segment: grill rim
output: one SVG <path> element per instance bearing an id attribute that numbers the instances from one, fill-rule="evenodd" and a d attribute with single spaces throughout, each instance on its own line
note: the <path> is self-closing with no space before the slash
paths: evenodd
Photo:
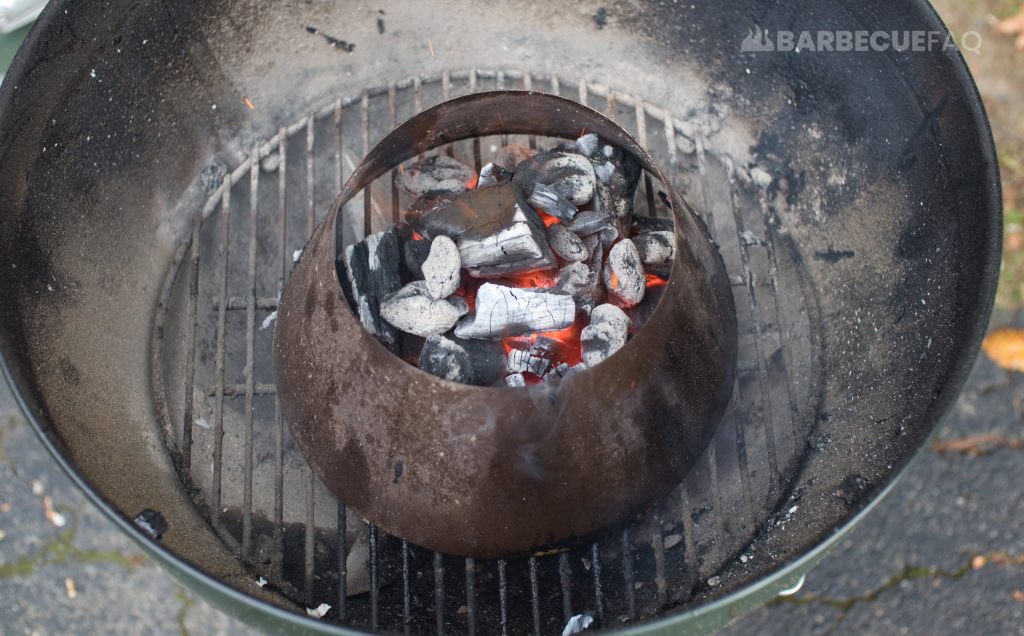
<path id="1" fill-rule="evenodd" d="M 982 274 L 975 296 L 977 301 L 966 314 L 975 318 L 959 340 L 959 351 L 945 379 L 942 392 L 932 403 L 929 412 L 930 432 L 919 440 L 914 451 L 903 454 L 885 486 L 865 496 L 862 508 L 851 514 L 833 528 L 833 533 L 795 560 L 777 564 L 770 574 L 737 588 L 721 598 L 695 602 L 680 613 L 670 610 L 658 617 L 637 622 L 616 633 L 634 633 L 675 629 L 706 617 L 710 622 L 712 613 L 766 590 L 773 583 L 780 591 L 818 561 L 892 490 L 905 472 L 908 465 L 948 415 L 972 368 L 986 330 L 994 303 L 1001 257 L 1002 201 L 999 173 L 991 127 L 977 88 L 961 52 L 946 58 L 953 78 L 959 82 L 973 126 L 963 126 L 977 137 L 977 149 L 985 165 L 987 201 L 977 208 L 993 211 L 985 220 L 988 240 L 977 260 Z M 348 634 L 362 633 L 334 624 L 323 623 L 270 604 L 232 587 L 222 580 L 206 573 L 146 535 L 116 509 L 72 466 L 48 421 L 46 410 L 30 382 L 32 373 L 19 364 L 19 349 L 5 331 L 0 336 L 0 370 L 24 416 L 46 449 L 75 485 L 112 521 L 132 538 L 145 553 L 167 567 L 173 576 L 211 593 L 207 597 L 229 613 L 243 620 L 272 619 L 262 627 L 306 628 L 307 633 Z M 8 73 L 12 77 L 24 77 L 32 70 L 35 53 L 46 51 L 45 34 L 49 27 L 60 25 L 62 8 L 73 3 L 53 2 L 48 5 L 26 38 Z M 908 5 L 927 25 L 944 32 L 949 31 L 927 0 L 909 0 Z M 14 108 L 14 83 L 8 80 L 0 91 L 0 111 L 7 117 Z M 733 618 L 723 613 L 715 619 L 723 624 Z"/>

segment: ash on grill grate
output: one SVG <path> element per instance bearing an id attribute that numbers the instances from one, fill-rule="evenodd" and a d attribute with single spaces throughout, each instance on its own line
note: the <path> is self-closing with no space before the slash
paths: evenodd
<path id="1" fill-rule="evenodd" d="M 635 159 L 590 133 L 573 142 L 538 151 L 511 143 L 501 148 L 477 175 L 458 159 L 442 154 L 427 155 L 394 175 L 397 187 L 412 199 L 406 208 L 406 220 L 388 232 L 368 237 L 345 252 L 356 309 L 372 332 L 392 341 L 391 349 L 434 376 L 466 384 L 520 386 L 560 380 L 612 356 L 647 319 L 657 300 L 636 309 L 637 322 L 621 310 L 641 305 L 648 284 L 663 284 L 674 255 L 671 226 L 633 219 L 633 200 L 641 172 Z"/>

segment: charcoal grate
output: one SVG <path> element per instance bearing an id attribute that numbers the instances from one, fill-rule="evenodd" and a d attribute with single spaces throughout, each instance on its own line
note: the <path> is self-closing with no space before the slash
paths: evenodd
<path id="1" fill-rule="evenodd" d="M 605 627 L 645 618 L 690 601 L 707 590 L 707 581 L 734 558 L 752 558 L 746 547 L 783 500 L 806 442 L 819 397 L 821 375 L 815 357 L 815 306 L 766 194 L 739 168 L 706 151 L 699 127 L 641 99 L 598 84 L 512 70 L 470 70 L 389 82 L 346 97 L 287 126 L 241 155 L 196 217 L 170 269 L 156 324 L 168 334 L 156 340 L 159 406 L 166 442 L 184 485 L 225 544 L 249 566 L 254 580 L 263 577 L 285 596 L 306 607 L 332 605 L 323 619 L 363 629 L 417 633 L 557 633 L 572 615 L 590 611 Z M 458 95 L 501 88 L 523 88 L 567 96 L 602 111 L 629 131 L 666 168 L 672 182 L 706 222 L 727 264 L 739 319 L 740 353 L 734 397 L 711 444 L 682 485 L 645 515 L 570 552 L 491 562 L 435 554 L 379 532 L 339 505 L 312 474 L 291 439 L 277 406 L 270 350 L 278 294 L 299 252 L 360 158 L 397 123 L 433 104 Z M 345 205 L 343 227 L 356 228 L 342 239 L 353 242 L 366 231 L 381 231 L 399 218 L 398 193 L 387 176 Z M 450 144 L 445 151 L 480 167 L 488 148 L 516 141 L 535 147 L 544 141 L 534 136 L 505 135 Z M 668 215 L 648 174 L 637 199 L 651 215 Z"/>

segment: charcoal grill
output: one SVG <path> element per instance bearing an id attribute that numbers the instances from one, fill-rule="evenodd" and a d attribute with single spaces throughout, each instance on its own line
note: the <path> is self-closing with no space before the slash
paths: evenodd
<path id="1" fill-rule="evenodd" d="M 572 614 L 591 612 L 607 630 L 710 629 L 792 583 L 888 488 L 956 396 L 979 344 L 994 295 L 1001 231 L 998 174 L 987 120 L 961 57 L 954 53 L 862 53 L 855 65 L 841 55 L 740 54 L 740 42 L 752 26 L 945 30 L 926 3 L 798 3 L 780 10 L 760 2 L 618 5 L 516 2 L 493 6 L 452 0 L 426 15 L 416 3 L 390 2 L 377 9 L 327 5 L 286 6 L 223 2 L 188 8 L 145 2 L 90 6 L 52 1 L 21 50 L 0 94 L 2 348 L 5 372 L 29 416 L 57 458 L 106 511 L 172 571 L 237 614 L 269 628 L 330 632 L 558 633 Z M 474 92 L 515 88 L 555 93 L 594 107 L 626 128 L 648 149 L 709 228 L 730 273 L 739 327 L 739 365 L 732 400 L 710 445 L 680 487 L 645 513 L 569 552 L 495 561 L 459 559 L 424 550 L 359 523 L 311 475 L 277 411 L 268 324 L 293 259 L 362 156 L 398 122 L 440 101 Z M 130 522 L 143 509 L 159 510 L 169 529 L 156 541 Z M 452 150 L 475 162 L 503 138 L 456 143 Z M 656 186 L 646 179 L 637 201 L 659 216 Z M 390 205 L 392 193 L 379 183 L 358 205 Z M 333 606 L 320 621 L 303 615 L 321 602 Z M 610 19 L 601 30 L 592 18 L 601 8 Z"/>

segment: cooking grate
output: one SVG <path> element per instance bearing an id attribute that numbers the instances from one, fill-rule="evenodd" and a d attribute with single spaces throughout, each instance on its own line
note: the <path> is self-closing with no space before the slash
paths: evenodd
<path id="1" fill-rule="evenodd" d="M 307 607 L 332 605 L 323 619 L 370 630 L 449 633 L 556 633 L 573 614 L 590 611 L 606 626 L 647 617 L 714 591 L 715 573 L 732 560 L 758 558 L 747 546 L 784 500 L 808 439 L 821 390 L 814 302 L 784 229 L 772 212 L 767 193 L 753 183 L 743 167 L 707 152 L 700 125 L 603 85 L 511 70 L 471 70 L 409 79 L 369 88 L 296 121 L 242 155 L 206 169 L 211 195 L 195 219 L 169 270 L 154 332 L 154 385 L 166 440 L 182 481 L 223 541 L 250 567 L 254 581 L 263 577 L 284 595 Z M 710 226 L 730 274 L 739 321 L 740 351 L 734 397 L 708 449 L 680 487 L 647 514 L 589 544 L 564 553 L 490 562 L 444 556 L 384 535 L 346 512 L 313 476 L 289 436 L 277 406 L 270 350 L 277 296 L 297 254 L 361 157 L 394 125 L 426 107 L 457 95 L 502 88 L 524 88 L 571 96 L 602 111 L 632 133 L 670 173 L 673 184 Z M 343 239 L 350 243 L 366 228 L 380 232 L 399 217 L 398 195 L 386 176 L 345 206 Z M 456 142 L 445 150 L 480 167 L 487 149 L 510 141 L 502 136 Z M 665 216 L 649 175 L 638 194 L 638 209 Z M 537 146 L 537 138 L 514 135 L 510 139 Z"/>

